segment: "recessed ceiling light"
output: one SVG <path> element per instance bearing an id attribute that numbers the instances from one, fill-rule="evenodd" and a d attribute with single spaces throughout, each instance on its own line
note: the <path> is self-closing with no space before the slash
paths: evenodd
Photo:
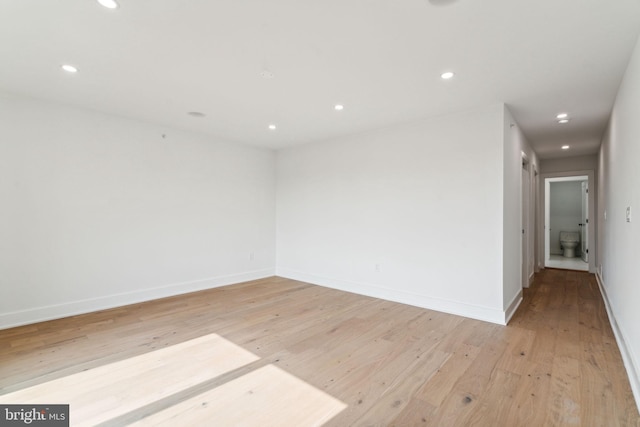
<path id="1" fill-rule="evenodd" d="M 568 114 L 566 113 L 561 113 L 557 115 L 557 119 L 564 119 L 568 117 Z"/>
<path id="2" fill-rule="evenodd" d="M 78 70 L 75 66 L 67 64 L 65 64 L 61 66 L 62 69 L 70 73 L 77 73 L 78 71 Z"/>
<path id="3" fill-rule="evenodd" d="M 560 148 L 562 148 L 562 150 L 567 150 L 571 147 L 568 145 L 564 145 Z"/>
<path id="4" fill-rule="evenodd" d="M 450 72 L 445 72 L 441 74 L 441 78 L 445 80 L 448 80 L 454 77 L 454 73 L 449 71 Z"/>
<path id="5" fill-rule="evenodd" d="M 270 124 L 268 127 L 269 130 L 276 130 L 276 125 L 274 124 Z"/>
<path id="6" fill-rule="evenodd" d="M 565 124 L 569 122 L 569 119 L 565 119 L 567 118 L 559 120 L 558 119 L 558 123 L 563 124 Z"/>
<path id="7" fill-rule="evenodd" d="M 344 106 L 340 104 L 336 104 L 334 107 L 335 110 L 340 111 L 344 109 Z"/>
<path id="8" fill-rule="evenodd" d="M 105 8 L 114 9 L 118 8 L 119 5 L 118 4 L 115 0 L 97 0 L 99 4 L 105 7 Z"/>
<path id="9" fill-rule="evenodd" d="M 187 113 L 189 116 L 198 118 L 202 118 L 206 116 L 204 113 L 196 111 L 192 111 Z"/>

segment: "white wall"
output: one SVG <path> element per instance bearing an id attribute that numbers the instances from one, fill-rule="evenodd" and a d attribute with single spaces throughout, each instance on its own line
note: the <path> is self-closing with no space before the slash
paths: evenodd
<path id="1" fill-rule="evenodd" d="M 277 154 L 277 274 L 282 276 L 499 323 L 504 323 L 502 278 L 503 262 L 503 105 L 497 105 L 472 111 L 450 115 L 361 135 L 282 150 Z"/>
<path id="2" fill-rule="evenodd" d="M 544 159 L 540 161 L 541 174 L 550 174 L 556 172 L 583 171 L 584 170 L 597 170 L 598 162 L 598 155 L 589 155 L 587 156 L 566 157 L 554 159 Z"/>
<path id="3" fill-rule="evenodd" d="M 581 232 L 580 228 L 578 224 L 582 222 L 582 181 L 568 181 L 564 182 L 550 182 L 550 252 L 553 254 L 563 255 L 563 251 L 560 246 L 560 242 L 559 235 L 561 231 L 570 231 Z M 576 249 L 576 256 L 580 256 L 580 251 Z"/>
<path id="4" fill-rule="evenodd" d="M 506 105 L 504 109 L 503 128 L 503 226 L 503 305 L 508 320 L 512 315 L 522 299 L 522 287 L 529 284 L 523 282 L 523 277 L 532 277 L 535 261 L 535 203 L 536 195 L 535 184 L 537 179 L 538 159 Z M 522 218 L 523 200 L 522 171 L 523 153 L 528 162 L 527 171 L 529 178 L 529 210 L 527 223 L 523 224 Z M 523 250 L 522 238 L 526 238 L 526 250 Z"/>
<path id="5" fill-rule="evenodd" d="M 640 88 L 640 41 L 636 47 L 619 90 L 608 128 L 603 139 L 600 151 L 599 176 L 598 231 L 598 245 L 597 258 L 599 274 L 605 297 L 611 309 L 612 321 L 639 408 L 640 406 L 640 272 L 637 265 L 640 258 L 640 167 Z M 632 207 L 632 222 L 626 222 L 626 207 Z"/>
<path id="6" fill-rule="evenodd" d="M 520 186 L 502 186 L 519 170 L 521 150 L 529 148 L 520 131 L 507 125 L 513 120 L 502 104 L 325 143 L 284 150 L 278 154 L 278 192 L 276 197 L 274 152 L 237 146 L 194 134 L 10 95 L 0 95 L 2 138 L 0 144 L 2 215 L 0 226 L 1 284 L 0 327 L 32 322 L 272 275 L 276 264 L 275 229 L 277 211 L 277 270 L 284 276 L 499 323 L 505 322 L 505 312 L 516 308 L 520 291 L 519 261 L 512 265 L 513 250 L 503 250 L 503 245 L 520 245 Z"/>
<path id="7" fill-rule="evenodd" d="M 22 324 L 261 277 L 273 275 L 275 262 L 275 154 L 270 151 L 238 146 L 180 131 L 4 94 L 0 100 L 0 327 Z"/>

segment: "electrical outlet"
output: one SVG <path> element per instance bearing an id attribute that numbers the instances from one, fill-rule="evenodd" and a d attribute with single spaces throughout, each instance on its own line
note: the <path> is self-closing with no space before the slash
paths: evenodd
<path id="1" fill-rule="evenodd" d="M 631 222 L 631 208 L 630 206 L 626 208 L 626 222 Z"/>
<path id="2" fill-rule="evenodd" d="M 380 265 L 381 264 L 377 263 L 375 265 L 375 271 L 379 273 L 380 271 Z"/>
<path id="3" fill-rule="evenodd" d="M 252 261 L 254 260 L 254 252 L 250 252 L 249 255 L 249 260 Z"/>

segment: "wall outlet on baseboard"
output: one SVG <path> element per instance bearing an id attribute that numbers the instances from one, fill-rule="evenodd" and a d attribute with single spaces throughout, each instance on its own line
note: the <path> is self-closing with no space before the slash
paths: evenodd
<path id="1" fill-rule="evenodd" d="M 381 264 L 377 263 L 375 265 L 375 271 L 379 273 L 380 271 L 380 265 Z"/>

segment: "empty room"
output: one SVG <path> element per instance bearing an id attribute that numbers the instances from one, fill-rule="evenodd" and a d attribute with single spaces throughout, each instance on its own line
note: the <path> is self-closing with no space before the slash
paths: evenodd
<path id="1" fill-rule="evenodd" d="M 180 1 L 158 0 L 2 0 L 0 8 L 0 425 L 115 426 L 639 426 L 640 413 L 640 229 L 635 225 L 640 207 L 640 5 L 637 0 L 504 0 Z"/>

